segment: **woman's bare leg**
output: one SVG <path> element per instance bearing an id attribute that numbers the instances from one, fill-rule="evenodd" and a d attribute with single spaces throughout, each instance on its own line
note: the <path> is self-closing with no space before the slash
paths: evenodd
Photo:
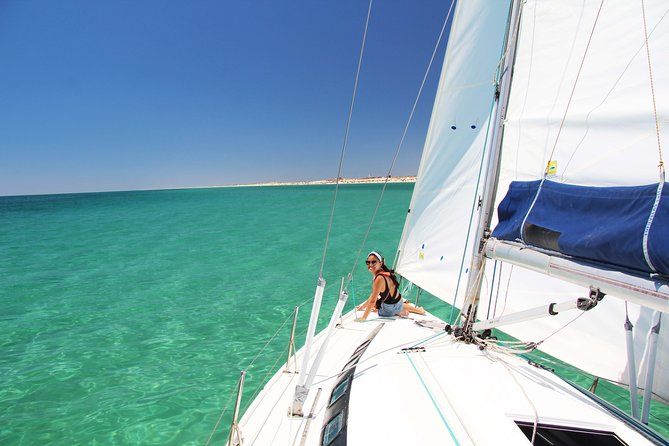
<path id="1" fill-rule="evenodd" d="M 421 307 L 417 307 L 413 305 L 408 303 L 404 303 L 403 308 L 403 312 L 412 313 L 423 315 L 425 314 L 425 310 Z"/>

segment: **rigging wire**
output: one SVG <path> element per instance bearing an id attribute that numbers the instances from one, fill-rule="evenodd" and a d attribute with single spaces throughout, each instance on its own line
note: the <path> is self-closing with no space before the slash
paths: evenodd
<path id="1" fill-rule="evenodd" d="M 560 135 L 565 123 L 566 119 L 580 76 L 583 67 L 590 47 L 603 5 L 604 0 L 602 0 L 599 6 L 591 31 L 584 53 L 579 66 L 565 110 L 551 151 L 549 158 L 551 161 L 555 152 Z M 544 172 L 544 177 L 547 175 Z"/>
<path id="2" fill-rule="evenodd" d="M 486 319 L 489 319 L 490 315 L 491 306 L 492 300 L 492 296 L 495 290 L 495 281 L 497 269 L 498 261 L 499 260 L 495 259 L 494 264 L 492 276 L 492 282 L 490 288 L 490 292 L 488 304 L 487 309 Z M 497 288 L 499 288 L 499 277 L 497 283 Z M 499 262 L 500 264 L 500 271 L 501 269 L 501 262 Z"/>
<path id="3" fill-rule="evenodd" d="M 578 143 L 575 147 L 567 162 L 562 170 L 561 180 L 564 181 L 566 173 L 575 155 L 578 151 L 586 138 L 589 131 L 589 120 L 592 113 L 604 104 L 615 89 L 626 73 L 639 53 L 644 48 L 645 44 L 644 42 L 630 58 L 627 64 L 599 104 L 590 110 L 585 118 L 586 130 Z M 655 25 L 651 30 L 646 39 L 654 34 L 657 28 L 663 21 L 669 13 L 669 8 L 663 14 Z"/>
<path id="4" fill-rule="evenodd" d="M 331 230 L 333 222 L 342 168 L 348 142 L 350 127 L 355 101 L 364 52 L 368 28 L 371 12 L 373 0 L 370 0 L 369 3 L 365 25 L 362 42 L 360 50 L 353 91 L 346 126 L 344 138 L 342 145 L 337 175 L 331 208 L 330 216 L 324 244 L 322 259 L 319 272 L 319 277 L 322 277 L 325 263 Z"/>
<path id="5" fill-rule="evenodd" d="M 503 270 L 504 262 L 500 262 L 500 268 L 498 281 L 497 288 L 495 296 L 495 300 L 493 312 L 493 317 L 497 316 L 496 315 L 497 303 L 498 303 L 499 295 L 501 287 L 501 282 L 503 275 Z"/>
<path id="6" fill-rule="evenodd" d="M 500 362 L 507 371 L 520 390 L 522 394 L 532 409 L 534 414 L 533 429 L 530 444 L 534 444 L 538 426 L 538 418 L 539 420 L 538 412 L 535 405 L 529 397 L 523 386 L 512 371 L 510 367 L 504 360 L 500 358 Z"/>
<path id="7" fill-rule="evenodd" d="M 432 65 L 435 58 L 447 24 L 452 13 L 455 0 L 450 5 L 448 12 L 444 21 L 420 86 L 402 134 L 384 181 L 381 191 L 371 218 L 361 244 L 355 257 L 353 265 L 348 275 L 344 289 L 347 289 L 352 279 L 358 264 L 361 255 L 367 240 L 377 214 L 394 167 L 402 147 L 426 82 Z"/>
<path id="8" fill-rule="evenodd" d="M 581 311 L 578 315 L 558 329 L 553 332 L 540 341 L 536 343 L 537 347 L 562 330 L 574 322 L 586 313 L 585 311 Z"/>
<path id="9" fill-rule="evenodd" d="M 513 271 L 515 265 L 512 264 L 510 269 L 505 292 L 503 305 L 501 310 L 500 317 L 504 315 L 505 314 L 507 302 L 511 279 Z M 497 306 L 495 306 L 494 317 L 496 316 L 496 312 Z"/>
<path id="10" fill-rule="evenodd" d="M 553 336 L 561 331 L 574 322 L 586 313 L 584 310 L 572 319 L 564 324 L 560 327 L 549 334 L 541 340 L 536 342 L 510 341 L 501 341 L 489 339 L 480 339 L 477 341 L 486 346 L 493 346 L 495 350 L 502 351 L 512 354 L 522 354 L 531 352 L 538 348 L 542 344 Z M 504 345 L 498 345 L 502 343 L 512 345 L 516 345 L 519 347 L 508 347 Z"/>
<path id="11" fill-rule="evenodd" d="M 223 409 L 220 414 L 218 419 L 213 428 L 205 444 L 205 446 L 209 445 L 216 431 L 222 420 L 222 419 L 230 405 L 235 394 L 234 392 L 230 392 L 230 394 L 228 400 L 224 406 L 223 405 Z"/>
<path id="12" fill-rule="evenodd" d="M 532 75 L 533 61 L 535 52 L 534 50 L 536 23 L 536 11 L 538 6 L 535 2 L 533 9 L 532 28 L 530 42 L 529 59 L 528 64 L 527 81 L 524 87 L 524 94 L 523 105 L 521 109 L 518 121 L 518 135 L 522 135 L 522 126 L 525 113 Z M 521 137 L 517 139 L 515 159 L 515 172 L 514 177 L 518 179 L 518 155 L 520 147 L 520 143 Z M 519 34 L 523 31 L 522 28 L 523 22 L 521 19 L 519 29 Z"/>
<path id="13" fill-rule="evenodd" d="M 485 157 L 490 129 L 493 124 L 489 118 L 487 127 L 486 129 L 485 142 L 481 156 L 476 184 L 472 204 L 470 211 L 469 220 L 467 227 L 467 232 L 465 238 L 465 244 L 463 247 L 461 259 L 456 286 L 454 293 L 454 298 L 449 319 L 452 324 L 454 322 L 453 317 L 456 306 L 458 295 L 463 274 L 464 264 L 468 256 L 467 253 L 470 246 L 469 241 L 473 224 L 472 224 L 478 201 L 479 190 Z M 491 115 L 495 105 L 495 98 L 491 102 L 491 106 L 489 115 Z"/>
<path id="14" fill-rule="evenodd" d="M 451 399 L 438 380 L 436 380 L 436 386 L 440 390 L 443 397 L 457 419 L 461 427 L 465 432 L 469 438 L 470 442 L 473 444 L 475 443 L 473 439 L 472 435 L 467 427 L 458 411 L 456 410 L 456 406 L 452 403 Z M 423 365 L 427 370 L 432 377 L 436 377 L 437 376 L 433 371 L 428 362 L 423 355 L 418 355 L 418 359 L 422 360 Z"/>
<path id="15" fill-rule="evenodd" d="M 268 382 L 268 378 L 271 373 L 276 371 L 276 366 L 281 359 L 283 358 L 289 347 L 288 344 L 283 350 L 283 351 L 278 354 L 277 358 L 273 364 L 273 365 L 268 368 L 267 372 L 259 383 L 264 383 Z M 255 392 L 248 401 L 254 401 L 256 397 L 260 392 L 264 388 L 259 385 Z M 308 327 L 305 327 L 303 330 L 296 334 L 296 337 L 299 337 L 306 333 Z"/>
<path id="16" fill-rule="evenodd" d="M 552 160 L 557 146 L 558 141 L 566 119 L 580 76 L 583 67 L 590 47 L 603 5 L 604 0 L 601 0 L 588 40 L 588 41 L 572 86 L 571 92 L 556 136 L 555 141 L 548 159 L 548 164 Z M 521 233 L 521 239 L 524 243 L 524 229 L 527 220 L 539 196 L 548 174 L 548 167 L 546 167 L 534 198 L 524 218 L 520 227 Z"/>
<path id="17" fill-rule="evenodd" d="M 292 318 L 293 314 L 292 311 L 271 337 L 266 342 L 256 355 L 243 370 L 249 370 L 254 364 L 257 359 L 270 343 L 274 340 L 285 325 Z M 205 444 L 205 446 L 209 445 L 215 433 L 218 428 L 223 417 L 229 408 L 235 393 L 231 392 L 230 396 L 222 409 L 218 419 L 213 428 Z M 300 308 L 313 299 L 309 298 L 304 301 L 297 306 Z M 283 352 L 278 357 L 280 359 L 288 347 L 287 345 Z M 305 332 L 307 328 L 297 335 L 300 336 Z M 273 370 L 276 362 L 269 370 Z M 257 390 L 256 393 L 251 400 L 254 399 L 258 392 Z M 266 375 L 265 377 L 262 382 L 268 377 Z"/>

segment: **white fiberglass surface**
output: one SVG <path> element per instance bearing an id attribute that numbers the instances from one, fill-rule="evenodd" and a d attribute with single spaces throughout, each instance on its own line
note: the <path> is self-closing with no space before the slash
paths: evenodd
<path id="1" fill-rule="evenodd" d="M 410 319 L 378 319 L 373 315 L 367 323 L 354 322 L 354 314 L 345 315 L 343 327 L 337 329 L 305 405 L 307 414 L 313 409 L 314 416 L 308 424 L 305 418 L 289 418 L 287 413 L 296 381 L 295 376 L 278 372 L 258 396 L 240 421 L 245 445 L 263 445 L 274 444 L 299 445 L 309 423 L 304 445 L 319 445 L 328 403 L 336 377 L 357 347 L 380 324 L 384 325 L 360 359 L 350 386 L 346 439 L 348 445 L 465 444 L 499 444 L 500 438 L 504 438 L 504 444 L 528 444 L 514 420 L 534 420 L 536 414 L 540 422 L 614 431 L 629 444 L 645 444 L 638 436 L 579 392 L 547 371 L 538 369 L 515 357 L 480 350 L 474 345 L 454 341 L 452 336 L 415 325 L 414 319 L 435 319 L 431 316 L 414 316 Z M 406 353 L 401 349 L 415 346 L 424 347 L 424 351 Z M 323 338 L 323 332 L 316 337 L 315 349 L 319 348 Z M 317 388 L 322 388 L 318 403 L 313 406 Z"/>
<path id="2" fill-rule="evenodd" d="M 504 444 L 527 444 L 527 440 L 514 421 L 538 418 L 540 422 L 616 432 L 630 444 L 644 444 L 644 440 L 575 389 L 547 371 L 539 369 L 514 356 L 478 350 L 477 346 L 454 341 L 452 337 L 419 327 L 409 321 L 402 320 L 385 326 L 366 351 L 358 367 L 352 386 L 347 440 L 349 445 L 380 444 L 500 444 L 500 438 L 504 438 Z M 409 346 L 417 344 L 416 339 L 428 339 L 417 346 L 425 346 L 425 351 L 402 352 L 409 338 Z"/>

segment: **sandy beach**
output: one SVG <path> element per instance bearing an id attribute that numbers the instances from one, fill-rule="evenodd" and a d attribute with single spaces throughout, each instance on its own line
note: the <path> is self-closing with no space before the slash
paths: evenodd
<path id="1" fill-rule="evenodd" d="M 319 185 L 334 185 L 337 179 L 334 178 L 330 179 L 307 181 L 277 182 L 251 183 L 249 184 L 237 184 L 226 186 L 229 187 L 245 187 L 268 186 L 286 186 Z M 339 184 L 367 184 L 382 183 L 386 181 L 386 177 L 367 177 L 363 178 L 339 178 Z M 387 179 L 388 183 L 413 183 L 417 180 L 415 176 L 396 176 Z"/>

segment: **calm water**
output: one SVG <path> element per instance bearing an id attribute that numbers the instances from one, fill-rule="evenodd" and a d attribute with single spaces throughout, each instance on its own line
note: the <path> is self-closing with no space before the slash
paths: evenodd
<path id="1" fill-rule="evenodd" d="M 235 388 L 238 375 L 292 311 L 293 307 L 312 297 L 318 272 L 332 196 L 332 186 L 234 188 L 14 197 L 0 197 L 0 414 L 0 444 L 204 444 Z M 324 325 L 335 302 L 339 278 L 350 270 L 378 196 L 380 185 L 344 186 L 340 191 L 325 275 L 328 280 L 320 325 Z M 393 258 L 413 185 L 390 185 L 364 252 L 373 248 Z M 287 324 L 248 372 L 245 404 L 283 360 L 289 329 Z M 601 384 L 598 393 L 625 407 L 626 395 L 615 386 Z M 368 292 L 368 278 L 363 270 L 353 285 L 353 301 Z M 667 436 L 669 413 L 665 407 L 654 410 L 654 422 Z M 428 309 L 445 318 L 449 313 L 443 303 L 421 297 Z M 225 443 L 229 412 L 214 437 L 214 444 Z M 591 378 L 574 374 L 566 366 L 561 371 L 588 387 Z M 298 331 L 306 329 L 308 306 L 303 309 Z"/>

